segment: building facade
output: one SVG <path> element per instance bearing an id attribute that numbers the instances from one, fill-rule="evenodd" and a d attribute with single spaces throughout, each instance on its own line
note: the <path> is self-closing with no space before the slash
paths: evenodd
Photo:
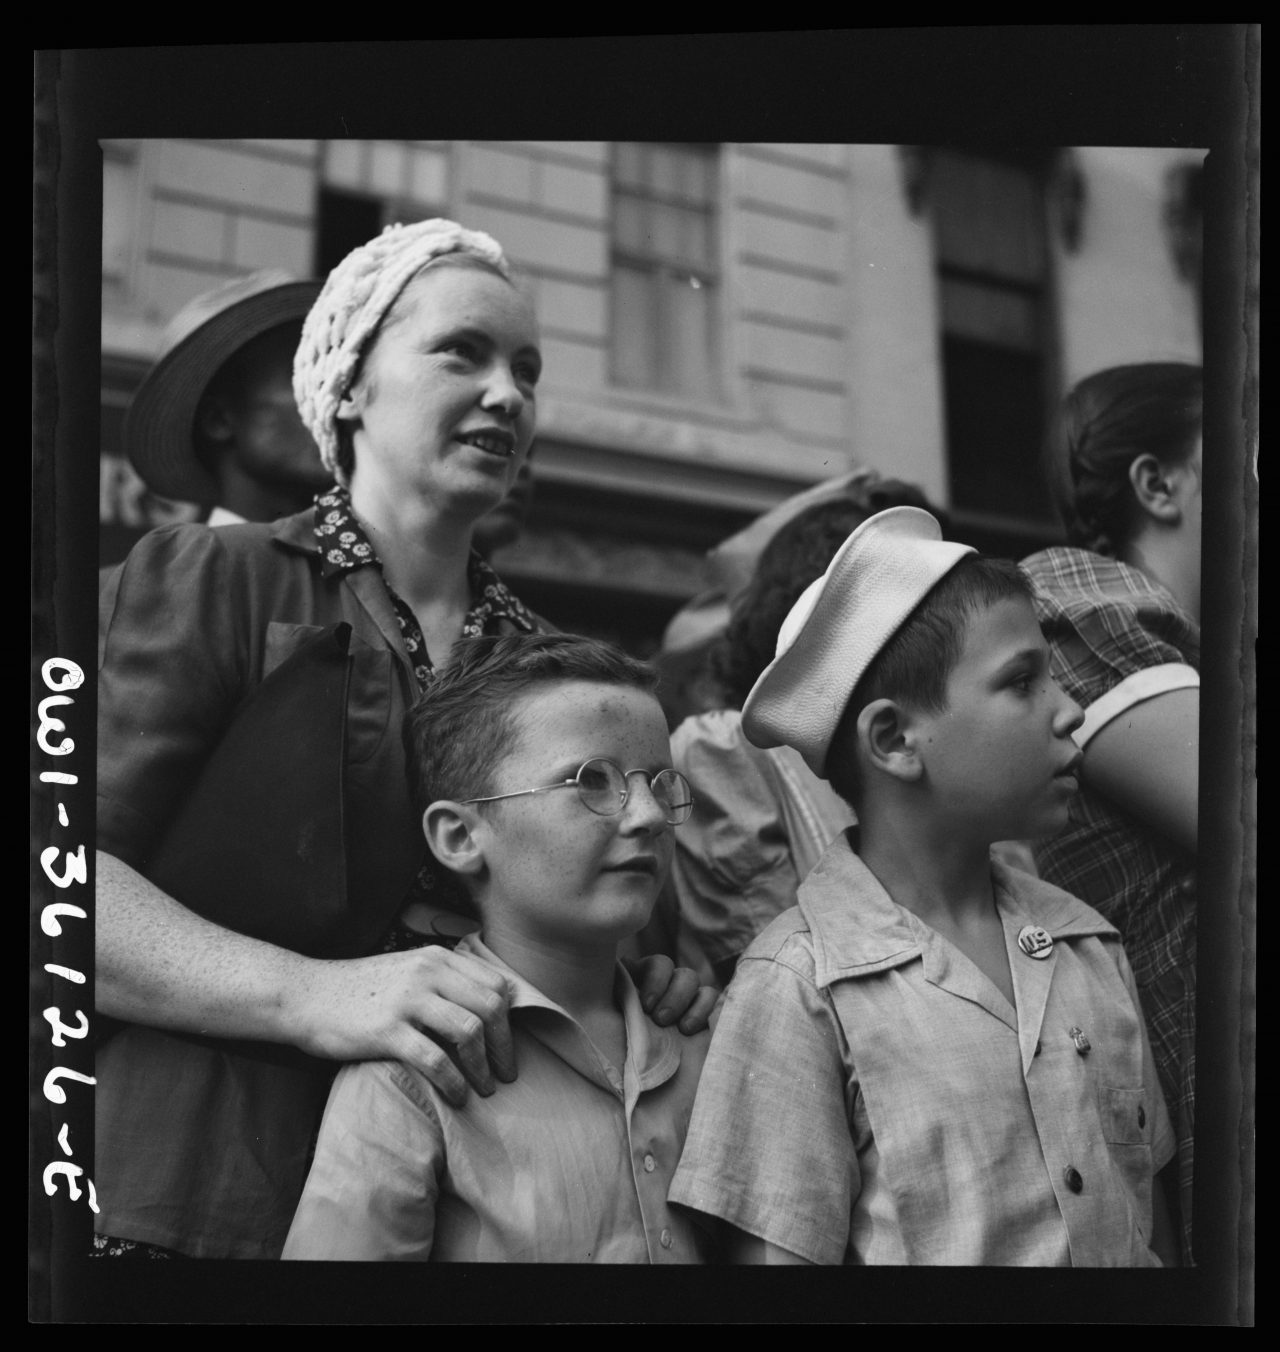
<path id="1" fill-rule="evenodd" d="M 144 528 L 196 512 L 149 495 L 120 454 L 120 420 L 174 313 L 192 297 L 233 276 L 268 266 L 317 277 L 387 223 L 445 215 L 494 234 L 508 253 L 541 318 L 544 356 L 533 511 L 524 537 L 494 561 L 524 596 L 557 624 L 615 637 L 642 654 L 653 651 L 671 614 L 707 585 L 706 550 L 785 496 L 859 464 L 914 482 L 950 514 L 955 536 L 1014 557 L 1057 536 L 1037 459 L 1048 415 L 1064 388 L 1091 371 L 1123 361 L 1200 358 L 1200 155 L 1189 150 L 940 148 L 872 145 L 571 142 L 137 140 L 103 142 L 101 560 L 116 560 Z"/>

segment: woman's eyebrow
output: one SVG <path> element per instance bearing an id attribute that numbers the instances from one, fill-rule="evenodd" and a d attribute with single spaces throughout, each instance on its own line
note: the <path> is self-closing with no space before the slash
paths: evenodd
<path id="1" fill-rule="evenodd" d="M 443 341 L 461 338 L 492 343 L 492 338 L 488 331 L 479 326 L 462 324 L 439 331 L 431 337 L 433 341 Z"/>

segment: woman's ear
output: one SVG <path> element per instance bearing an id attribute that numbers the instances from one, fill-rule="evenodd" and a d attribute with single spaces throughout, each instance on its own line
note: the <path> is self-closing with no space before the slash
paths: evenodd
<path id="1" fill-rule="evenodd" d="M 857 722 L 857 738 L 866 764 L 906 783 L 919 778 L 923 770 L 916 748 L 909 717 L 899 704 L 889 699 L 878 699 L 865 706 L 859 714 Z"/>
<path id="2" fill-rule="evenodd" d="M 359 421 L 362 411 L 364 399 L 362 382 L 357 380 L 340 399 L 334 416 L 337 420 L 345 422 L 355 422 Z"/>
<path id="3" fill-rule="evenodd" d="M 483 844 L 476 829 L 482 819 L 473 807 L 447 800 L 433 802 L 424 812 L 422 822 L 424 835 L 431 852 L 440 863 L 452 872 L 475 876 L 484 866 Z"/>
<path id="4" fill-rule="evenodd" d="M 1173 480 L 1176 476 L 1176 471 L 1167 471 L 1153 454 L 1147 453 L 1134 458 L 1129 467 L 1129 479 L 1140 509 L 1152 519 L 1167 525 L 1177 525 L 1182 516 L 1182 507 Z"/>

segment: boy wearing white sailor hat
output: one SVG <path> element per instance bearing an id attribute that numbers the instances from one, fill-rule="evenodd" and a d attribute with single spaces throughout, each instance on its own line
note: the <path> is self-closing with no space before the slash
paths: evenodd
<path id="1" fill-rule="evenodd" d="M 790 745 L 854 807 L 860 827 L 836 841 L 799 889 L 796 905 L 765 930 L 742 957 L 712 1044 L 671 1199 L 728 1222 L 739 1261 L 991 1265 L 1158 1266 L 1175 1255 L 1163 1191 L 1153 1176 L 1172 1158 L 1173 1140 L 1128 964 L 1117 932 L 1085 903 L 992 857 L 993 843 L 1062 830 L 1077 787 L 1079 709 L 1054 682 L 1025 581 L 1014 565 L 943 540 L 936 520 L 918 508 L 882 511 L 857 528 L 783 623 L 775 657 L 742 709 L 745 734 L 759 746 Z"/>

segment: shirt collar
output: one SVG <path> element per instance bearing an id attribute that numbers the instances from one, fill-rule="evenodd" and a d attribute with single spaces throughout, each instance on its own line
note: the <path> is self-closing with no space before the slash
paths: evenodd
<path id="1" fill-rule="evenodd" d="M 353 508 L 348 490 L 344 486 L 337 485 L 317 496 L 312 515 L 311 547 L 321 556 L 321 574 L 326 578 L 369 565 L 382 566 L 376 552 Z M 476 551 L 472 550 L 468 562 L 468 581 L 472 605 L 464 623 L 463 636 L 479 636 L 495 619 L 507 619 L 523 632 L 533 632 L 539 627 L 536 618 L 510 591 L 490 566 Z"/>
<path id="2" fill-rule="evenodd" d="M 586 1076 L 618 1094 L 623 1088 L 603 1074 L 604 1065 L 580 1026 L 572 1016 L 521 976 L 485 945 L 480 935 L 473 932 L 460 939 L 455 951 L 473 955 L 500 972 L 508 980 L 512 1011 L 546 1010 L 556 1017 L 558 1035 L 539 1039 Z M 643 1011 L 639 995 L 625 967 L 619 962 L 615 970 L 615 990 L 625 1019 L 628 1065 L 641 1093 L 673 1077 L 681 1062 L 680 1033 L 653 1023 Z M 567 1032 L 575 1035 L 568 1039 L 559 1034 Z"/>
<path id="3" fill-rule="evenodd" d="M 842 979 L 867 976 L 913 960 L 923 952 L 929 931 L 927 925 L 895 902 L 863 861 L 855 854 L 847 834 L 836 838 L 797 892 L 797 904 L 812 933 L 816 983 L 820 988 Z M 1001 911 L 1045 928 L 1056 939 L 1094 934 L 1117 934 L 1113 927 L 1086 904 L 1041 879 L 1010 869 L 994 857 L 991 862 L 996 904 Z"/>
<path id="4" fill-rule="evenodd" d="M 315 546 L 321 557 L 321 572 L 324 578 L 379 562 L 375 551 L 362 525 L 353 510 L 349 494 L 343 486 L 336 486 L 317 496 L 313 514 L 313 526 Z"/>

